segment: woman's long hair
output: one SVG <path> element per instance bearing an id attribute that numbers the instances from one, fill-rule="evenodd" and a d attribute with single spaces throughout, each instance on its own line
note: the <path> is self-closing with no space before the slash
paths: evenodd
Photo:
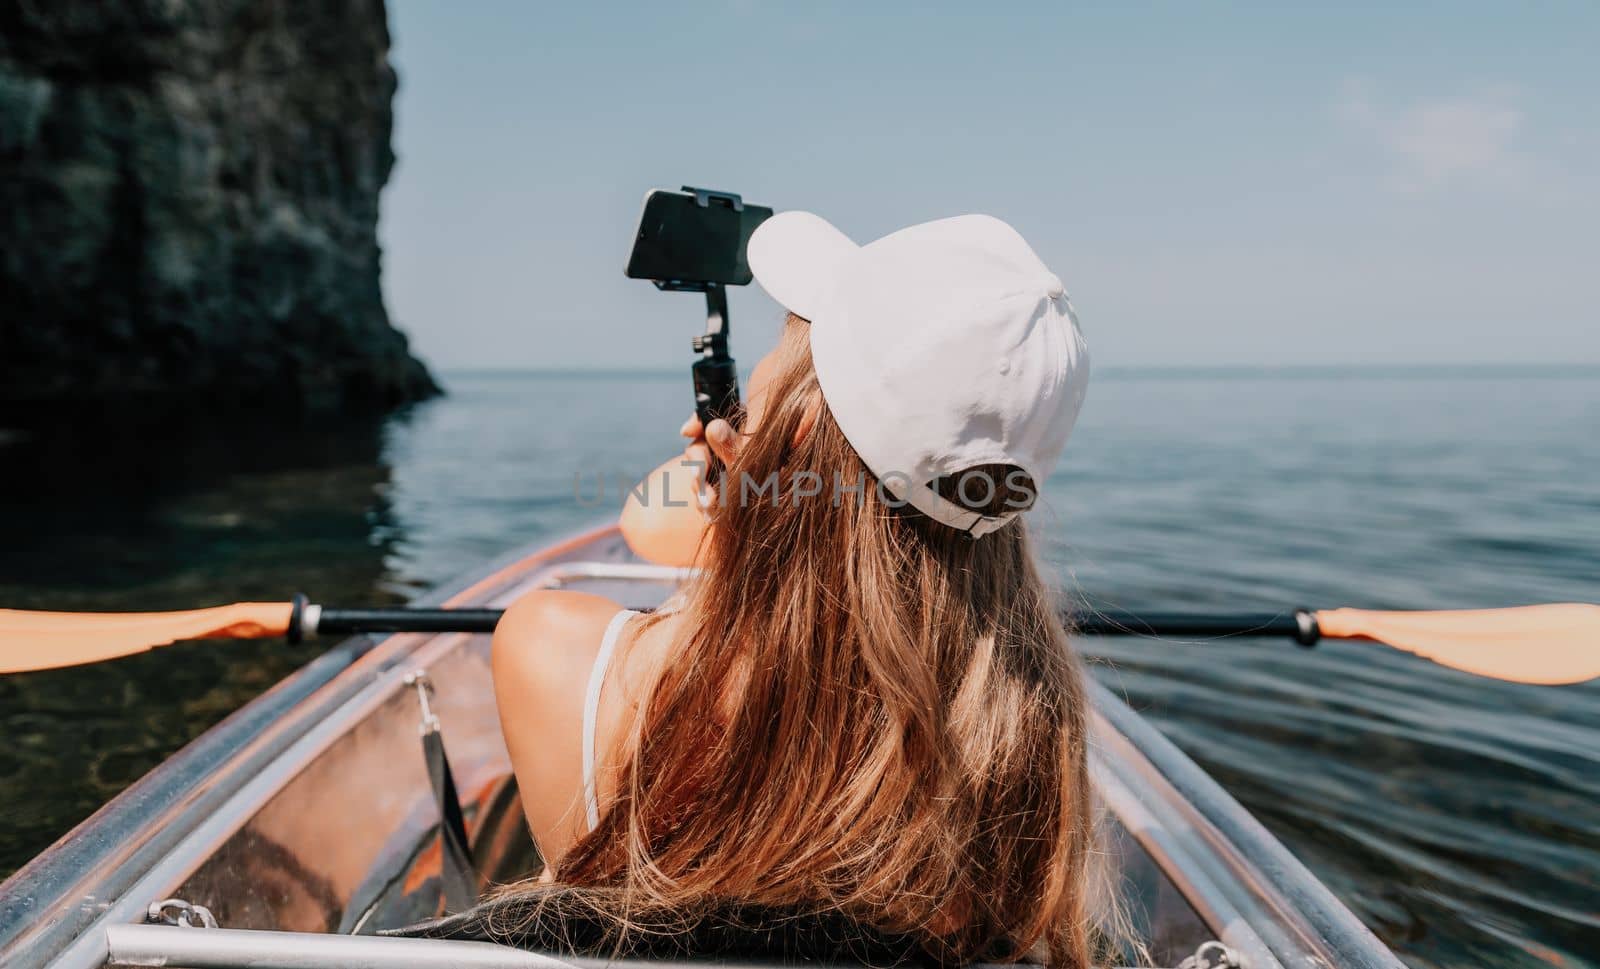
<path id="1" fill-rule="evenodd" d="M 1017 520 L 976 541 L 884 496 L 826 409 L 811 362 L 805 322 L 789 318 L 762 419 L 724 474 L 721 501 L 701 555 L 703 575 L 688 588 L 683 629 L 631 734 L 616 799 L 593 830 L 559 863 L 554 885 L 624 927 L 670 911 L 692 915 L 727 901 L 783 911 L 837 912 L 875 931 L 910 936 L 938 963 L 1017 959 L 1046 949 L 1051 965 L 1089 966 L 1096 909 L 1090 904 L 1094 824 L 1086 757 L 1088 700 L 1055 605 L 1034 567 L 1025 527 Z M 1003 467 L 990 467 L 994 509 L 1032 486 Z"/>

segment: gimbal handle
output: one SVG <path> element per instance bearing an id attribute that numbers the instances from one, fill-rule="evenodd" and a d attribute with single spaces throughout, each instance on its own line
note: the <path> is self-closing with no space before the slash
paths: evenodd
<path id="1" fill-rule="evenodd" d="M 705 333 L 692 338 L 692 348 L 702 356 L 692 366 L 696 410 L 703 426 L 709 426 L 712 420 L 719 418 L 727 420 L 736 427 L 740 400 L 737 370 L 728 348 L 729 315 L 725 288 L 719 284 L 708 284 L 706 288 L 707 322 Z"/>

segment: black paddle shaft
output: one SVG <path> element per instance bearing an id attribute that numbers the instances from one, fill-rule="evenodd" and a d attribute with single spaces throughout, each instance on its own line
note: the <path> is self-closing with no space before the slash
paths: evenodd
<path id="1" fill-rule="evenodd" d="M 416 609 L 396 608 L 386 609 L 336 608 L 326 607 L 322 610 L 315 632 L 320 635 L 339 634 L 414 632 L 442 633 L 451 632 L 474 633 L 492 633 L 504 611 L 496 609 Z"/>
<path id="2" fill-rule="evenodd" d="M 1321 636 L 1314 612 L 1301 608 L 1290 612 L 1251 614 L 1215 614 L 1162 612 L 1134 613 L 1117 610 L 1099 610 L 1067 613 L 1064 618 L 1070 629 L 1078 634 L 1096 636 L 1135 636 L 1181 638 L 1248 637 L 1289 638 L 1307 648 L 1316 645 Z"/>
<path id="3" fill-rule="evenodd" d="M 1290 612 L 1251 614 L 1141 613 L 1107 610 L 1070 612 L 1063 619 L 1074 633 L 1090 636 L 1133 636 L 1183 638 L 1249 637 L 1256 638 L 1289 638 L 1309 648 L 1321 638 L 1314 614 L 1305 608 Z M 314 628 L 307 628 L 305 601 L 298 598 L 291 626 L 291 640 L 313 635 L 412 632 L 439 633 L 492 633 L 503 613 L 497 609 L 322 608 Z"/>

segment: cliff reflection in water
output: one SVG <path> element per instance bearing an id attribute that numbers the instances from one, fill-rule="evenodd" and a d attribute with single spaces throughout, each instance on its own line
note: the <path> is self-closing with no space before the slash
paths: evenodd
<path id="1" fill-rule="evenodd" d="M 0 607 L 95 611 L 179 609 L 239 600 L 282 600 L 301 590 L 328 602 L 397 602 L 406 595 L 387 581 L 385 561 L 402 532 L 388 497 L 392 471 L 383 455 L 387 426 L 378 420 L 360 422 L 286 428 L 188 427 L 152 438 L 150 428 L 107 429 L 90 436 L 11 440 L 0 451 Z M 0 874 L 7 873 L 195 736 L 311 658 L 327 644 L 292 645 L 276 640 L 184 644 L 108 663 L 0 677 L 0 727 L 9 741 L 0 748 Z"/>

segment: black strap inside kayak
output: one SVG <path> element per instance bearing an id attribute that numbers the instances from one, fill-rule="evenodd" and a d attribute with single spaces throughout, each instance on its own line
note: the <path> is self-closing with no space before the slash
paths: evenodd
<path id="1" fill-rule="evenodd" d="M 422 738 L 424 756 L 434 796 L 440 812 L 441 866 L 442 889 L 448 912 L 462 912 L 478 903 L 477 880 L 458 792 L 441 734 L 437 728 L 425 731 Z"/>
<path id="2" fill-rule="evenodd" d="M 420 714 L 423 755 L 433 795 L 439 814 L 439 833 L 441 848 L 441 889 L 447 912 L 460 912 L 471 908 L 478 903 L 477 876 L 473 862 L 457 787 L 443 741 L 440 721 L 430 705 L 433 686 L 426 669 L 417 669 L 406 675 L 404 683 L 416 690 Z"/>

